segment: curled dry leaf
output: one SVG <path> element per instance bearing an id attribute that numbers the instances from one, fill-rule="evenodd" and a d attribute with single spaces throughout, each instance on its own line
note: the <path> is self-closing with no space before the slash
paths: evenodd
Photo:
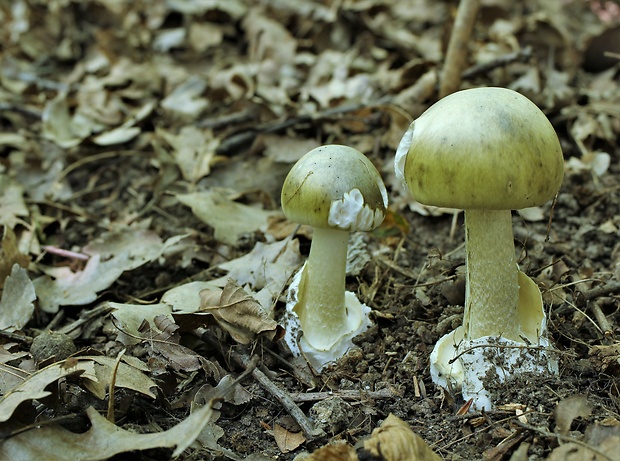
<path id="1" fill-rule="evenodd" d="M 306 441 L 304 434 L 301 431 L 297 432 L 292 432 L 283 427 L 278 424 L 275 424 L 273 430 L 275 439 L 279 449 L 283 453 L 287 453 L 292 451 L 298 448 L 302 444 Z"/>
<path id="2" fill-rule="evenodd" d="M 64 362 L 58 362 L 34 373 L 24 378 L 22 382 L 6 393 L 0 400 L 0 423 L 9 420 L 18 406 L 24 402 L 43 398 L 52 395 L 50 391 L 45 389 L 48 385 L 70 375 L 78 375 L 83 373 L 85 369 L 72 368 L 68 369 L 62 367 Z M 8 365 L 3 368 L 8 369 Z M 3 458 L 7 460 L 12 458 Z"/>
<path id="3" fill-rule="evenodd" d="M 425 461 L 441 461 L 441 458 L 433 452 L 423 439 L 412 431 L 407 423 L 390 413 L 380 427 L 373 430 L 371 437 L 364 442 L 364 450 L 378 459 L 382 459 L 386 461 L 408 461 L 412 460 Z"/>
<path id="4" fill-rule="evenodd" d="M 23 375 L 21 370 L 16 370 L 11 373 L 13 367 L 3 366 L 2 374 L 8 373 L 21 377 L 18 384 L 8 391 L 0 400 L 0 422 L 9 420 L 15 410 L 21 403 L 50 396 L 52 392 L 46 389 L 49 385 L 64 377 L 79 375 L 83 385 L 97 397 L 101 399 L 105 398 L 106 392 L 109 385 L 113 369 L 116 364 L 114 358 L 99 356 L 85 356 L 67 361 L 60 361 L 48 366 L 29 375 Z M 117 370 L 116 386 L 139 392 L 155 399 L 155 394 L 150 390 L 158 385 L 146 375 L 144 371 L 122 362 Z"/>
<path id="5" fill-rule="evenodd" d="M 268 227 L 268 221 L 271 216 L 279 215 L 279 211 L 270 211 L 240 203 L 233 200 L 220 190 L 208 190 L 197 192 L 176 195 L 179 202 L 191 208 L 194 215 L 199 219 L 213 228 L 215 238 L 219 241 L 234 246 L 242 235 L 264 230 Z"/>
<path id="6" fill-rule="evenodd" d="M 326 445 L 313 452 L 309 457 L 303 458 L 304 461 L 358 461 L 359 459 L 354 448 L 346 443 L 333 443 L 335 444 Z"/>
<path id="7" fill-rule="evenodd" d="M 441 461 L 440 457 L 432 451 L 423 439 L 411 430 L 407 423 L 390 413 L 379 428 L 374 429 L 369 439 L 364 441 L 362 449 L 355 450 L 351 445 L 341 444 L 327 445 L 316 451 L 304 461 L 354 461 L 371 459 L 385 461 Z"/>
<path id="8" fill-rule="evenodd" d="M 117 365 L 117 359 L 111 357 L 99 356 L 84 356 L 76 358 L 79 359 L 71 369 L 83 370 L 83 374 L 79 377 L 83 380 L 83 385 L 98 398 L 103 400 L 108 392 L 114 370 L 116 370 L 115 386 L 121 388 L 129 389 L 147 396 L 154 399 L 156 397 L 152 390 L 157 387 L 156 383 L 146 375 L 147 367 L 138 360 L 123 357 L 123 361 Z M 125 363 L 126 360 L 132 363 Z"/>
<path id="9" fill-rule="evenodd" d="M 564 434 L 568 433 L 574 420 L 579 417 L 586 418 L 590 416 L 592 412 L 592 408 L 585 395 L 576 394 L 560 401 L 555 409 L 554 413 L 556 421 L 556 430 L 561 433 Z"/>
<path id="10" fill-rule="evenodd" d="M 291 278 L 302 264 L 302 258 L 299 249 L 299 241 L 295 239 L 285 239 L 285 240 L 268 243 L 257 242 L 252 251 L 236 259 L 220 264 L 219 268 L 228 271 L 226 279 L 231 278 L 235 280 L 240 284 L 253 290 L 252 296 L 266 309 L 274 306 L 277 299 L 284 291 Z M 218 286 L 226 285 L 223 280 Z M 218 283 L 219 279 L 212 282 Z"/>
<path id="11" fill-rule="evenodd" d="M 193 350 L 180 344 L 181 337 L 178 331 L 180 327 L 176 324 L 166 315 L 159 315 L 153 319 L 154 326 L 150 326 L 149 322 L 144 322 L 139 331 L 144 340 L 150 355 L 162 357 L 167 366 L 176 371 L 190 372 L 202 369 L 210 376 L 220 376 L 220 368 L 216 362 L 211 362 Z"/>
<path id="12" fill-rule="evenodd" d="M 3 173 L 0 177 L 0 225 L 6 226 L 13 229 L 22 217 L 27 217 L 29 214 L 24 197 L 24 191 L 22 185 Z"/>
<path id="13" fill-rule="evenodd" d="M 283 335 L 284 331 L 282 327 L 269 316 L 258 302 L 233 280 L 229 279 L 223 290 L 215 289 L 205 289 L 200 292 L 201 300 L 201 309 L 194 313 L 172 313 L 175 320 L 179 325 L 191 328 L 196 328 L 202 324 L 214 322 L 230 334 L 235 341 L 242 344 L 250 344 L 258 334 L 262 334 L 273 341 L 279 340 Z"/>
<path id="14" fill-rule="evenodd" d="M 17 263 L 15 263 L 12 268 L 11 274 L 6 278 L 0 301 L 0 329 L 7 331 L 12 331 L 22 329 L 28 322 L 31 318 L 34 311 L 34 306 L 33 302 L 36 298 L 35 290 L 26 270 Z"/>
<path id="15" fill-rule="evenodd" d="M 612 376 L 619 377 L 620 375 L 620 341 L 611 345 L 602 345 L 594 346 L 590 349 L 589 354 L 591 357 L 592 364 L 597 371 L 605 373 Z"/>
<path id="16" fill-rule="evenodd" d="M 4 226 L 4 233 L 0 248 L 0 288 L 3 288 L 7 277 L 12 273 L 14 264 L 19 264 L 19 266 L 26 268 L 30 261 L 28 255 L 22 253 L 19 248 L 16 235 L 10 227 Z"/>
<path id="17" fill-rule="evenodd" d="M 108 459 L 118 454 L 163 447 L 175 448 L 172 457 L 176 458 L 193 443 L 213 417 L 213 411 L 210 404 L 199 409 L 177 425 L 163 432 L 140 434 L 120 428 L 110 422 L 91 407 L 85 410 L 92 425 L 88 431 L 80 434 L 73 433 L 59 426 L 46 426 L 36 429 L 36 437 L 29 431 L 20 433 L 0 444 L 0 458 L 15 461 L 26 461 L 41 458 L 41 454 L 45 452 L 45 461 L 63 461 L 71 459 L 77 459 L 95 461 Z"/>
<path id="18" fill-rule="evenodd" d="M 39 269 L 46 274 L 37 278 L 33 282 L 39 302 L 39 306 L 45 313 L 57 313 L 60 306 L 69 305 L 83 305 L 95 301 L 97 297 L 97 293 L 109 287 L 120 277 L 123 272 L 135 269 L 158 258 L 165 248 L 165 244 L 155 232 L 129 228 L 125 228 L 115 231 L 107 232 L 83 248 L 84 253 L 89 254 L 90 258 L 82 270 L 73 271 L 68 267 L 63 266 L 51 267 L 40 265 Z"/>

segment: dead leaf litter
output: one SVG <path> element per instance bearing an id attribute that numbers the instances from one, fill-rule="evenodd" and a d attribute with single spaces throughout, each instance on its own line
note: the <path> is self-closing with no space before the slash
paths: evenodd
<path id="1" fill-rule="evenodd" d="M 394 153 L 408 125 L 438 99 L 447 48 L 457 13 L 457 2 L 421 0 L 312 1 L 244 0 L 120 2 L 112 0 L 16 0 L 0 2 L 3 44 L 0 71 L 0 224 L 3 230 L 0 251 L 0 458 L 14 460 L 50 459 L 219 460 L 547 460 L 618 460 L 620 437 L 620 151 L 617 144 L 620 131 L 620 13 L 616 3 L 594 0 L 480 1 L 457 83 L 458 88 L 493 86 L 513 89 L 530 98 L 549 118 L 561 142 L 565 163 L 564 182 L 553 203 L 512 214 L 519 267 L 542 289 L 549 333 L 559 358 L 559 376 L 522 375 L 488 387 L 498 405 L 489 412 L 474 412 L 456 389 L 436 387 L 429 375 L 429 356 L 438 338 L 462 324 L 465 279 L 463 214 L 416 203 L 394 175 Z M 286 221 L 279 207 L 280 187 L 291 166 L 305 153 L 323 144 L 346 144 L 364 153 L 381 172 L 391 201 L 383 225 L 369 233 L 351 235 L 346 288 L 372 309 L 373 326 L 353 340 L 356 347 L 319 374 L 285 348 L 281 321 L 290 281 L 307 258 L 313 230 Z"/>

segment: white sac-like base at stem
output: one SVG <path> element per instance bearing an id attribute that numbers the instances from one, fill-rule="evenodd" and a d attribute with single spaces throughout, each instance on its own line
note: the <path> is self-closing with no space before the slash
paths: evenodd
<path id="1" fill-rule="evenodd" d="M 440 338 L 432 352 L 430 359 L 431 365 L 430 370 L 433 383 L 446 388 L 450 379 L 452 387 L 460 388 L 465 401 L 473 399 L 472 410 L 490 410 L 493 406 L 493 400 L 488 383 L 502 383 L 511 377 L 526 373 L 545 374 L 558 374 L 558 366 L 556 355 L 546 338 L 541 337 L 537 344 L 530 345 L 496 336 L 487 336 L 471 340 L 463 340 L 463 328 L 462 326 Z"/>
<path id="2" fill-rule="evenodd" d="M 346 333 L 328 350 L 320 350 L 313 347 L 304 339 L 298 317 L 294 310 L 298 300 L 298 289 L 304 267 L 294 277 L 289 288 L 286 309 L 282 322 L 285 331 L 284 340 L 293 354 L 297 356 L 303 355 L 310 365 L 319 372 L 328 364 L 344 356 L 347 351 L 354 346 L 352 339 L 365 331 L 372 325 L 369 314 L 372 309 L 359 301 L 354 293 L 345 291 L 345 302 L 348 314 L 347 319 L 349 326 Z"/>
<path id="3" fill-rule="evenodd" d="M 526 373 L 545 374 L 558 374 L 557 352 L 552 348 L 546 335 L 546 318 L 543 307 L 541 294 L 535 283 L 526 275 L 519 271 L 519 295 L 518 312 L 521 334 L 529 343 L 510 340 L 499 336 L 485 336 L 465 341 L 463 325 L 439 339 L 430 355 L 430 370 L 432 381 L 438 385 L 448 389 L 448 379 L 453 388 L 460 388 L 465 400 L 473 399 L 472 410 L 490 410 L 494 405 L 489 384 L 504 383 L 508 378 Z"/>

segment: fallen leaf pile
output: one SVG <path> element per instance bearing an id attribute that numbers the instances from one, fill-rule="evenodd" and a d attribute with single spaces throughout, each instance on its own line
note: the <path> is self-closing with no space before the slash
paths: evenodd
<path id="1" fill-rule="evenodd" d="M 290 167 L 306 152 L 324 143 L 346 144 L 366 153 L 381 171 L 390 192 L 391 207 L 384 225 L 368 236 L 354 238 L 348 279 L 371 306 L 382 285 L 394 282 L 383 266 L 394 269 L 409 229 L 406 213 L 441 214 L 413 202 L 398 184 L 392 169 L 393 154 L 407 125 L 435 101 L 456 2 L 423 0 L 140 0 L 13 0 L 0 2 L 0 225 L 3 231 L 0 252 L 0 459 L 25 460 L 103 460 L 130 452 L 149 451 L 155 459 L 291 459 L 302 450 L 319 449 L 307 459 L 437 460 L 439 456 L 403 421 L 390 414 L 358 451 L 345 443 L 326 445 L 330 438 L 307 417 L 309 405 L 293 399 L 286 390 L 328 392 L 350 384 L 356 367 L 368 376 L 389 372 L 394 363 L 420 371 L 425 360 L 391 358 L 380 371 L 364 357 L 352 355 L 351 364 L 322 379 L 285 355 L 278 315 L 289 281 L 306 259 L 311 231 L 284 220 L 278 204 L 281 184 Z M 612 1 L 482 0 L 461 87 L 500 86 L 518 90 L 538 104 L 563 136 L 567 176 L 607 187 L 590 201 L 594 207 L 619 190 L 605 181 L 615 164 L 620 126 L 620 86 L 618 82 L 620 16 Z M 557 406 L 555 432 L 539 432 L 565 438 L 545 453 L 548 459 L 613 459 L 612 443 L 618 442 L 617 412 L 592 422 L 589 404 L 580 397 Z M 334 438 L 353 440 L 368 434 L 388 412 L 373 405 L 362 378 L 355 406 L 364 415 Z M 620 378 L 616 341 L 589 348 L 596 371 Z M 566 277 L 561 259 L 540 270 L 538 282 L 555 286 Z M 511 426 L 511 444 L 496 457 L 533 440 L 517 437 L 533 428 Z M 617 237 L 620 223 L 615 215 L 590 230 Z M 450 268 L 426 278 L 428 285 L 458 278 L 458 272 Z M 428 307 L 431 302 L 416 273 L 415 302 Z M 540 209 L 523 211 L 524 222 L 544 222 L 548 216 Z M 589 424 L 582 440 L 570 431 L 576 420 Z M 385 323 L 396 318 L 389 305 L 375 317 Z M 592 283 L 588 267 L 578 267 L 581 282 Z M 273 415 L 251 406 L 256 400 L 272 406 Z M 567 292 L 558 287 L 547 298 L 567 300 Z M 261 434 L 260 440 L 245 440 L 243 427 Z M 423 383 L 415 382 L 416 398 L 428 397 Z M 406 416 L 422 419 L 418 411 L 440 411 L 421 406 Z M 411 286 L 413 270 L 399 269 Z M 221 429 L 234 420 L 240 432 Z M 41 341 L 66 341 L 62 349 Z M 594 455 L 585 447 L 597 446 L 603 455 Z M 373 274 L 373 283 L 364 279 L 367 266 Z M 617 266 L 620 251 L 608 251 Z M 608 392 L 618 398 L 617 383 Z M 575 326 L 588 322 L 574 316 Z M 420 321 L 411 313 L 406 322 Z"/>

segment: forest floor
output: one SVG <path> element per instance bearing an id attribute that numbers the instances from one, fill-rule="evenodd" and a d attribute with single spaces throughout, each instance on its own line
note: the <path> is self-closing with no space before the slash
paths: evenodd
<path id="1" fill-rule="evenodd" d="M 0 224 L 4 227 L 0 260 L 0 393 L 0 460 L 81 459 L 293 460 L 331 443 L 359 444 L 391 414 L 401 419 L 440 457 L 451 460 L 620 460 L 620 288 L 620 12 L 617 3 L 579 0 L 483 0 L 471 38 L 461 88 L 493 86 L 515 89 L 536 103 L 555 127 L 565 156 L 565 177 L 555 201 L 512 215 L 519 266 L 541 288 L 551 339 L 559 354 L 559 375 L 517 377 L 498 387 L 493 411 L 469 411 L 458 389 L 441 389 L 430 380 L 429 354 L 440 337 L 462 323 L 465 265 L 463 214 L 417 205 L 395 178 L 393 162 L 397 145 L 410 123 L 437 100 L 443 60 L 457 6 L 456 1 L 164 0 L 121 2 L 114 0 L 0 0 L 2 47 L 0 74 Z M 280 188 L 290 167 L 307 151 L 324 144 L 345 144 L 365 153 L 384 177 L 390 203 L 385 222 L 372 232 L 352 236 L 355 258 L 346 286 L 371 308 L 372 327 L 354 340 L 358 347 L 318 374 L 289 355 L 279 338 L 288 282 L 307 257 L 313 230 L 287 221 L 280 210 Z"/>

